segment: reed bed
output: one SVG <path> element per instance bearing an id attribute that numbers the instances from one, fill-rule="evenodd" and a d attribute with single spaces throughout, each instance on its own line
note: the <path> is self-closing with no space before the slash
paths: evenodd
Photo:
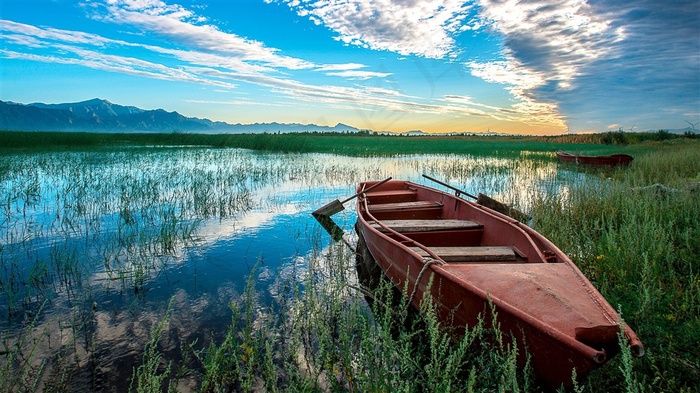
<path id="1" fill-rule="evenodd" d="M 700 378 L 700 365 L 697 344 L 700 340 L 700 272 L 696 261 L 700 246 L 700 150 L 697 143 L 685 144 L 670 142 L 655 146 L 637 158 L 629 168 L 603 173 L 573 183 L 568 193 L 544 195 L 535 205 L 533 226 L 564 250 L 600 290 L 612 305 L 620 309 L 624 318 L 637 332 L 646 346 L 646 358 L 632 362 L 623 355 L 614 359 L 613 364 L 592 375 L 587 384 L 589 391 L 632 391 L 636 392 L 667 391 L 697 391 Z M 618 368 L 624 371 L 624 380 L 615 375 Z"/>
<path id="2" fill-rule="evenodd" d="M 537 136 L 488 136 L 478 135 L 444 136 L 420 136 L 388 135 L 360 132 L 351 134 L 329 133 L 308 133 L 216 134 L 185 134 L 181 133 L 159 134 L 146 134 L 126 133 L 122 134 L 100 133 L 22 132 L 0 131 L 0 149 L 13 149 L 44 150 L 48 148 L 82 150 L 118 146 L 192 146 L 242 148 L 263 151 L 305 153 L 328 153 L 355 156 L 388 156 L 406 154 L 467 154 L 481 156 L 517 157 L 521 151 L 547 152 L 552 153 L 556 150 L 595 151 L 600 153 L 625 150 L 625 145 L 655 138 L 655 134 L 627 133 L 620 135 L 614 133 L 541 137 Z M 664 137 L 679 138 L 679 136 L 666 133 Z"/>
<path id="3" fill-rule="evenodd" d="M 650 149 L 628 169 L 593 171 L 588 176 L 566 175 L 565 193 L 544 189 L 536 190 L 533 225 L 567 252 L 639 334 L 646 346 L 646 358 L 634 359 L 621 336 L 621 354 L 571 387 L 574 392 L 614 391 L 618 392 L 697 391 L 700 368 L 696 345 L 700 338 L 700 308 L 699 276 L 694 262 L 700 247 L 700 198 L 697 184 L 700 179 L 700 151 L 696 145 L 684 146 L 669 142 Z M 305 310 L 300 314 L 292 313 L 288 319 L 298 324 L 288 330 L 268 326 L 257 344 L 230 345 L 230 356 L 249 359 L 249 353 L 241 354 L 241 349 L 258 348 L 258 375 L 251 381 L 247 370 L 245 375 L 237 374 L 236 367 L 225 368 L 234 374 L 228 386 L 241 391 L 255 391 L 255 385 L 270 390 L 280 389 L 313 391 L 540 391 L 527 372 L 516 368 L 512 350 L 500 345 L 498 329 L 486 333 L 481 325 L 469 327 L 466 335 L 456 341 L 436 325 L 429 303 L 425 303 L 419 321 L 409 319 L 399 297 L 385 287 L 375 290 L 370 314 L 354 292 L 357 287 L 342 276 L 330 276 L 330 281 L 306 279 L 306 291 L 294 291 L 299 306 L 280 309 Z M 278 346 L 283 341 L 304 354 L 302 360 L 288 347 L 286 368 L 274 367 L 262 360 L 275 356 L 265 352 Z M 239 331 L 255 323 L 246 319 L 236 331 L 239 338 L 247 336 Z M 344 258 L 327 256 L 333 266 L 342 266 Z M 489 336 L 491 344 L 485 344 L 484 335 Z M 276 344 L 269 344 L 270 336 Z"/>
<path id="4" fill-rule="evenodd" d="M 275 212 L 292 203 L 304 214 L 340 195 L 350 195 L 356 182 L 393 176 L 421 182 L 420 173 L 430 174 L 472 193 L 483 192 L 534 215 L 532 225 L 568 253 L 639 334 L 648 349 L 645 359 L 632 359 L 627 348 L 609 364 L 579 382 L 573 391 L 694 391 L 700 378 L 695 345 L 700 339 L 700 280 L 694 264 L 698 250 L 700 206 L 696 184 L 700 179 L 697 142 L 672 140 L 627 146 L 636 159 L 628 169 L 581 172 L 579 168 L 560 169 L 547 149 L 478 157 L 456 154 L 372 156 L 360 160 L 328 154 L 258 153 L 237 149 L 137 147 L 12 151 L 0 157 L 0 287 L 7 310 L 0 338 L 0 391 L 71 391 L 77 386 L 74 364 L 101 363 L 94 301 L 105 290 L 125 299 L 136 320 L 142 294 L 147 292 L 152 278 L 191 258 L 186 250 L 197 250 L 207 236 L 203 227 L 244 217 L 251 211 Z M 159 309 L 141 345 L 141 355 L 130 373 L 131 391 L 514 391 L 539 391 L 528 370 L 516 368 L 514 349 L 501 342 L 502 332 L 479 325 L 469 327 L 465 336 L 457 338 L 437 326 L 429 301 L 418 316 L 411 313 L 400 296 L 385 284 L 369 292 L 357 278 L 353 252 L 343 243 L 327 245 L 328 238 L 317 225 L 290 228 L 289 241 L 297 242 L 301 254 L 272 272 L 262 256 L 240 293 L 219 290 L 218 298 L 230 306 L 221 327 L 193 337 L 183 323 L 190 304 L 177 299 L 170 311 Z M 47 323 L 46 309 L 60 306 L 67 311 L 53 329 Z M 290 188 L 305 195 L 303 200 L 284 192 Z M 337 215 L 351 224 L 351 211 Z"/>
<path id="5" fill-rule="evenodd" d="M 0 372 L 0 390 L 57 391 L 105 385 L 100 376 L 111 351 L 104 346 L 134 347 L 128 343 L 142 343 L 141 352 L 157 357 L 149 337 L 138 333 L 140 323 L 150 326 L 157 314 L 143 310 L 158 277 L 166 277 L 185 266 L 198 265 L 197 255 L 220 235 L 252 215 L 273 216 L 291 209 L 304 215 L 331 199 L 352 194 L 356 183 L 370 178 L 400 177 L 421 180 L 420 173 L 430 173 L 466 188 L 489 186 L 474 181 L 497 174 L 522 185 L 525 181 L 517 160 L 438 155 L 408 155 L 358 159 L 327 154 L 263 153 L 246 150 L 185 147 L 126 147 L 84 150 L 13 151 L 0 156 L 0 248 L 0 303 L 4 312 L 0 319 Z M 201 339 L 199 346 L 169 349 L 167 354 L 138 369 L 140 373 L 156 373 L 153 364 L 172 360 L 179 354 L 197 352 L 223 336 L 224 327 L 211 334 L 190 334 L 200 325 L 172 318 L 183 338 Z M 288 243 L 299 243 L 299 253 L 327 242 L 318 233 L 309 235 L 309 224 L 289 227 Z M 551 163 L 539 161 L 545 170 L 537 181 L 549 182 L 557 172 Z M 173 372 L 204 366 L 180 360 L 172 368 Z M 129 331 L 121 339 L 110 332 Z M 244 255 L 233 263 L 249 264 Z M 182 304 L 177 312 L 188 315 L 188 309 Z M 135 389 L 149 380 L 140 380 L 131 385 Z M 353 219 L 349 208 L 344 219 Z M 267 277 L 276 274 L 265 267 Z"/>
<path id="6" fill-rule="evenodd" d="M 386 280 L 371 290 L 363 289 L 356 281 L 354 254 L 342 243 L 337 243 L 314 256 L 301 281 L 279 282 L 283 289 L 271 305 L 263 306 L 253 278 L 249 280 L 243 295 L 231 304 L 232 320 L 223 340 L 200 350 L 193 349 L 194 366 L 189 370 L 202 381 L 198 391 L 209 392 L 230 391 L 253 392 L 299 391 L 308 392 L 340 391 L 397 392 L 448 391 L 528 391 L 533 387 L 528 368 L 521 369 L 516 366 L 517 350 L 504 342 L 503 335 L 497 328 L 485 328 L 483 322 L 469 328 L 459 339 L 438 325 L 433 303 L 425 299 L 420 314 L 415 312 L 398 291 Z M 132 380 L 139 386 L 157 386 L 177 391 L 179 378 L 169 365 L 164 368 L 160 355 L 147 349 L 141 366 L 135 370 Z M 162 364 L 159 370 L 151 365 L 158 361 Z M 372 293 L 368 304 L 364 294 Z"/>

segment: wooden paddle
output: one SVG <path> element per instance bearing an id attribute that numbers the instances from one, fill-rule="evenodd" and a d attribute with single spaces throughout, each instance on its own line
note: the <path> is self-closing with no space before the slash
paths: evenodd
<path id="1" fill-rule="evenodd" d="M 527 222 L 531 217 L 524 213 L 490 197 L 480 193 L 478 197 L 472 195 L 466 192 L 427 175 L 423 174 L 423 177 L 449 188 L 455 191 L 457 197 L 460 197 L 460 193 L 476 200 L 477 204 L 484 206 L 522 222 Z"/>
<path id="2" fill-rule="evenodd" d="M 344 210 L 343 204 L 353 199 L 362 193 L 367 192 L 379 186 L 392 179 L 393 178 L 389 177 L 369 187 L 368 188 L 357 193 L 352 196 L 340 201 L 337 199 L 323 206 L 312 213 L 312 215 L 317 216 L 330 216 L 343 210 Z"/>
<path id="3" fill-rule="evenodd" d="M 457 196 L 459 197 L 459 194 L 463 194 L 473 199 L 477 199 L 477 197 L 464 191 L 454 187 L 437 179 L 431 177 L 427 175 L 423 174 L 422 176 L 425 178 L 444 186 L 451 189 L 455 191 Z"/>

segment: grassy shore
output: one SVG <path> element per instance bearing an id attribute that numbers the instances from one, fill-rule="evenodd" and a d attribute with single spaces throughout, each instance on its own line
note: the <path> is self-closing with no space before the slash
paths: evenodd
<path id="1" fill-rule="evenodd" d="M 612 367 L 608 366 L 591 376 L 589 383 L 592 391 L 618 391 L 627 383 L 626 391 L 644 392 L 659 391 L 696 391 L 700 386 L 700 353 L 697 345 L 700 341 L 700 270 L 697 263 L 700 250 L 700 144 L 668 141 L 647 146 L 631 166 L 573 186 L 571 194 L 566 197 L 542 197 L 533 212 L 535 218 L 534 227 L 565 251 L 600 290 L 612 305 L 620 309 L 624 318 L 638 333 L 647 348 L 646 358 L 633 362 L 625 381 L 619 378 L 618 368 L 624 368 L 624 357 L 615 358 Z"/>
<path id="2" fill-rule="evenodd" d="M 244 148 L 263 151 L 306 153 L 330 153 L 354 156 L 410 154 L 463 154 L 501 156 L 518 156 L 521 151 L 546 152 L 561 150 L 602 154 L 614 152 L 623 153 L 634 151 L 632 147 L 642 142 L 680 139 L 695 139 L 693 134 L 682 136 L 664 132 L 650 133 L 608 133 L 579 135 L 537 136 L 393 136 L 364 133 L 349 134 L 327 133 L 253 134 L 190 134 L 172 133 L 168 134 L 126 133 L 122 134 L 94 133 L 28 132 L 0 131 L 0 149 L 87 149 L 118 146 L 199 146 Z"/>

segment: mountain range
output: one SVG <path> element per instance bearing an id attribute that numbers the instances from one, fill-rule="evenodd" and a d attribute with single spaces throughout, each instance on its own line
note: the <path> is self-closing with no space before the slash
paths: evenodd
<path id="1" fill-rule="evenodd" d="M 184 116 L 176 112 L 168 112 L 162 109 L 146 110 L 131 106 L 122 106 L 103 99 L 94 99 L 75 103 L 48 104 L 40 103 L 23 104 L 0 100 L 0 130 L 25 131 L 104 132 L 142 132 L 165 133 L 177 132 L 190 133 L 258 133 L 267 132 L 271 133 L 304 132 L 359 132 L 357 128 L 340 123 L 333 127 L 310 124 L 286 123 L 270 123 L 234 124 Z"/>
<path id="2" fill-rule="evenodd" d="M 148 110 L 138 108 L 134 106 L 124 106 L 112 103 L 106 99 L 94 99 L 73 103 L 50 104 L 38 103 L 24 104 L 0 100 L 0 131 L 48 131 L 126 133 L 131 132 L 144 133 L 205 133 L 209 134 L 228 133 L 256 133 L 327 132 L 352 133 L 368 131 L 340 123 L 332 127 L 312 124 L 286 123 L 271 123 L 233 124 L 206 119 L 184 116 L 176 112 L 169 112 L 162 109 Z M 696 131 L 694 126 L 680 129 L 671 129 L 666 131 L 679 134 Z M 400 134 L 418 136 L 427 134 L 418 129 Z M 475 134 L 471 132 L 450 133 L 450 135 Z M 378 133 L 396 135 L 394 132 L 378 131 Z M 646 132 L 654 132 L 658 130 L 650 130 Z"/>

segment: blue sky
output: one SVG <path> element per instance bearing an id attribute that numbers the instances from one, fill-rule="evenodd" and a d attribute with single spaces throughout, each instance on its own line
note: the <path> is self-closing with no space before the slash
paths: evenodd
<path id="1" fill-rule="evenodd" d="M 634 131 L 681 128 L 700 122 L 700 1 L 614 0 L 481 0 L 465 1 L 443 0 L 260 0 L 228 1 L 92 0 L 76 1 L 0 0 L 0 101 L 57 103 L 102 98 L 118 104 L 180 112 L 184 115 L 234 123 L 277 122 L 328 125 L 343 123 L 367 130 L 453 132 L 459 131 L 552 134 L 625 129 Z"/>

